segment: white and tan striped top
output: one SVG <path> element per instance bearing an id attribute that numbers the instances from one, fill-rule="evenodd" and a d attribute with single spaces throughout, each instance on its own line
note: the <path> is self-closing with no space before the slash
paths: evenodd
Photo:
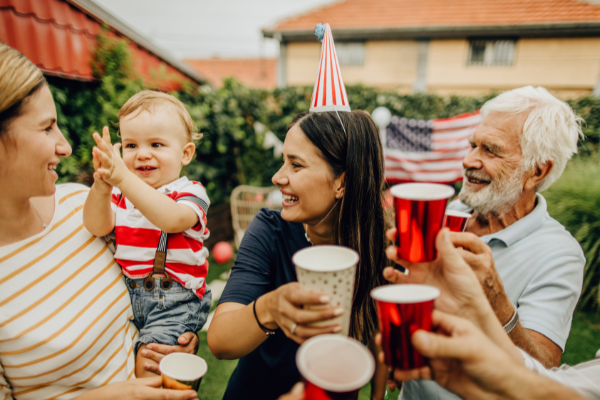
<path id="1" fill-rule="evenodd" d="M 102 239 L 93 237 L 84 227 L 82 212 L 89 188 L 76 184 L 57 185 L 55 213 L 52 222 L 43 232 L 26 240 L 0 248 L 0 399 L 68 399 L 100 386 L 134 377 L 133 341 L 137 339 L 137 332 L 130 318 L 132 314 L 130 299 L 119 268 L 107 243 Z"/>

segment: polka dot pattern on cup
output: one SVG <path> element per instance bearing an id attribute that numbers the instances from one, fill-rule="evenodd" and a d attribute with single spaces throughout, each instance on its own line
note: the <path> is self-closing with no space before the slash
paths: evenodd
<path id="1" fill-rule="evenodd" d="M 300 267 L 296 266 L 297 278 L 301 286 L 313 292 L 318 292 L 327 293 L 331 298 L 331 305 L 340 306 L 344 309 L 344 314 L 333 321 L 339 320 L 343 328 L 341 333 L 345 335 L 349 334 L 350 313 L 351 311 L 355 277 L 356 266 L 333 272 L 319 272 L 307 270 Z M 314 324 L 315 325 L 330 325 L 332 320 Z"/>

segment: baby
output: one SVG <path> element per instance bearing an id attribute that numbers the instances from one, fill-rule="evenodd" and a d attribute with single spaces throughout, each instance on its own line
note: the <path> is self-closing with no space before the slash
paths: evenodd
<path id="1" fill-rule="evenodd" d="M 176 346 L 178 337 L 187 331 L 196 332 L 205 324 L 211 305 L 211 293 L 205 282 L 208 270 L 208 251 L 202 243 L 210 235 L 205 223 L 209 201 L 204 186 L 185 177 L 179 177 L 182 167 L 191 161 L 195 152 L 195 140 L 202 138 L 184 105 L 173 96 L 153 91 L 142 91 L 128 100 L 118 112 L 123 158 L 119 153 L 120 143 L 111 146 L 108 128 L 104 126 L 102 138 L 95 132 L 93 136 L 97 146 L 93 148 L 94 182 L 84 206 L 84 225 L 94 236 L 105 236 L 114 231 L 116 246 L 115 258 L 121 267 L 131 299 L 135 323 L 141 336 L 136 345 L 136 376 L 141 377 L 154 375 L 144 369 L 144 363 L 153 361 L 142 356 L 142 351 L 149 342 Z"/>

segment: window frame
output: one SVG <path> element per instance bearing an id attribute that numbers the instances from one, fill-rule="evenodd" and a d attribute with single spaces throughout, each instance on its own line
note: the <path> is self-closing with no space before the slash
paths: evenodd
<path id="1" fill-rule="evenodd" d="M 468 44 L 467 61 L 466 63 L 468 67 L 510 67 L 515 65 L 518 39 L 513 37 L 509 38 L 504 37 L 502 38 L 468 38 Z M 481 60 L 473 61 L 474 49 L 475 46 L 484 47 Z"/>

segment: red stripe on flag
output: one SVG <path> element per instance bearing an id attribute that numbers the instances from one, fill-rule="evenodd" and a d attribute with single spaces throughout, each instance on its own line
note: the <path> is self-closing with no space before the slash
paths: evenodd
<path id="1" fill-rule="evenodd" d="M 452 183 L 462 180 L 462 162 L 469 149 L 470 145 L 466 140 L 479 124 L 477 118 L 479 111 L 472 113 L 468 113 L 449 118 L 434 120 L 434 127 L 431 133 L 431 141 L 432 151 L 426 152 L 405 152 L 395 149 L 386 149 L 385 162 L 386 180 L 391 183 L 419 181 L 446 183 Z M 445 139 L 444 135 L 455 135 Z"/>

